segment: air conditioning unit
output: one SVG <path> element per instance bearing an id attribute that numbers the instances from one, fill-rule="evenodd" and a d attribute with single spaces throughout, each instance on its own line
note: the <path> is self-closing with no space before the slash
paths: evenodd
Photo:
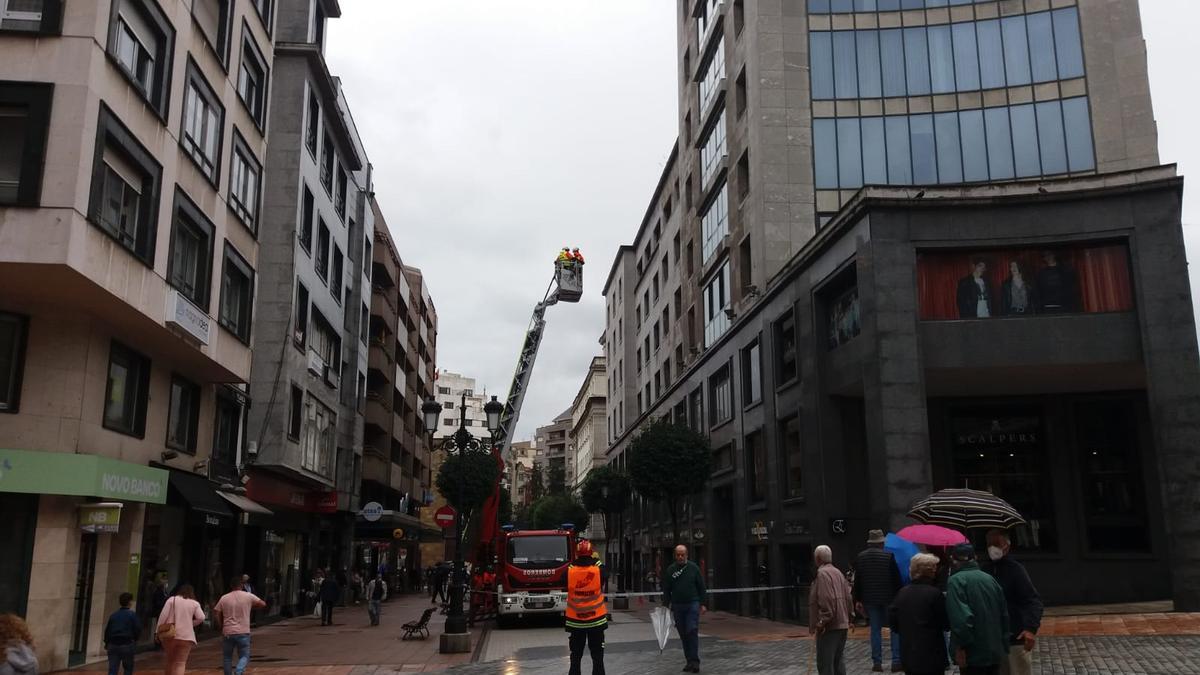
<path id="1" fill-rule="evenodd" d="M 325 362 L 315 350 L 308 350 L 308 368 L 310 372 L 319 377 L 323 374 L 325 366 Z"/>

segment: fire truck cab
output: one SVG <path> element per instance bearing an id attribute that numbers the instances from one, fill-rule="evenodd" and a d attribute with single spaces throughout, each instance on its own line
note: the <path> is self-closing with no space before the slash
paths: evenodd
<path id="1" fill-rule="evenodd" d="M 499 622 L 505 624 L 525 616 L 552 614 L 563 615 L 566 609 L 566 586 L 567 568 L 572 558 L 576 539 L 573 526 L 565 524 L 558 530 L 518 530 L 507 524 L 501 532 L 498 550 L 500 561 L 497 577 L 497 609 Z"/>

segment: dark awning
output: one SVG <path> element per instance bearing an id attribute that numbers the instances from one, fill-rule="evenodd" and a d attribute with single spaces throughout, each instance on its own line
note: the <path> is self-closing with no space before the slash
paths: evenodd
<path id="1" fill-rule="evenodd" d="M 180 471 L 171 471 L 169 479 L 169 501 L 175 501 L 180 502 L 195 511 L 222 517 L 232 518 L 234 514 L 230 509 L 227 502 L 217 494 L 214 483 L 201 476 Z"/>

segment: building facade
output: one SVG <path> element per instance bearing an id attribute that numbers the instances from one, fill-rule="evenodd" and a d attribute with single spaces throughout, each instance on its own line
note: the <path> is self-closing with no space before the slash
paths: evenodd
<path id="1" fill-rule="evenodd" d="M 575 460 L 569 437 L 572 419 L 570 407 L 558 415 L 551 424 L 535 429 L 534 444 L 536 446 L 535 465 L 540 468 L 546 491 L 550 492 L 552 475 L 561 473 L 563 480 L 562 490 L 569 491 L 574 487 Z"/>
<path id="2" fill-rule="evenodd" d="M 607 375 L 604 356 L 593 357 L 579 391 L 570 407 L 571 427 L 568 435 L 569 445 L 573 451 L 574 474 L 570 487 L 577 490 L 584 481 L 591 469 L 605 465 L 608 436 L 606 432 Z"/>
<path id="3" fill-rule="evenodd" d="M 103 3 L 46 1 L 8 3 L 0 17 L 0 244 L 0 448 L 0 533 L 10 548 L 0 565 L 0 610 L 29 617 L 43 671 L 103 658 L 103 625 L 122 591 L 138 592 L 137 609 L 145 617 L 156 580 L 191 583 L 207 608 L 241 566 L 246 534 L 239 524 L 248 511 L 260 508 L 236 492 L 247 447 L 243 421 L 249 402 L 253 321 L 264 210 L 259 198 L 267 152 L 268 86 L 274 58 L 274 13 L 269 2 L 119 0 Z"/>
<path id="4" fill-rule="evenodd" d="M 1185 307 L 1189 293 L 1159 273 L 1187 278 L 1179 241 L 1178 182 L 1171 167 L 1160 169 L 1137 3 L 1009 0 L 945 4 L 916 1 L 782 3 L 704 0 L 683 3 L 679 17 L 680 134 L 632 245 L 620 249 L 606 284 L 610 460 L 622 467 L 624 450 L 640 423 L 666 416 L 707 432 L 714 448 L 714 480 L 690 505 L 686 535 L 713 587 L 807 583 L 812 546 L 831 542 L 841 565 L 861 548 L 867 528 L 901 526 L 911 501 L 937 488 L 966 485 L 994 491 L 1019 506 L 1031 524 L 1013 534 L 1047 601 L 1063 603 L 1174 597 L 1179 606 L 1196 606 L 1195 582 L 1186 571 L 1196 553 L 1187 537 L 1168 539 L 1163 531 L 1188 531 L 1175 488 L 1177 436 L 1189 427 L 1153 402 L 1193 403 L 1169 381 L 1159 391 L 1151 373 L 1165 357 L 1183 374 L 1195 370 L 1195 334 L 1190 319 L 1164 322 L 1157 314 L 1158 293 Z M 635 504 L 620 533 L 622 575 L 634 582 L 662 567 L 668 545 L 657 505 Z M 717 604 L 745 613 L 800 619 L 805 611 L 800 598 L 746 596 L 726 595 Z M 1112 559 L 1143 564 L 1144 580 L 1112 583 Z M 1130 351 L 1111 355 L 1064 347 L 1086 336 Z M 1109 279 L 1112 298 L 1091 297 L 1091 273 Z M 1154 342 L 1171 341 L 1170 357 L 1155 354 Z M 1127 209 L 1098 218 L 1104 208 Z"/>
<path id="5" fill-rule="evenodd" d="M 530 483 L 537 450 L 533 441 L 520 441 L 511 443 L 510 447 L 509 456 L 506 460 L 506 470 L 512 504 L 514 508 L 527 505 L 532 502 L 532 492 L 530 488 Z"/>

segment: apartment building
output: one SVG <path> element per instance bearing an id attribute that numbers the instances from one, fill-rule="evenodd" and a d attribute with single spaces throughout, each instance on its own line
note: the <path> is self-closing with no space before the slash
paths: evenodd
<path id="1" fill-rule="evenodd" d="M 536 448 L 535 465 L 540 468 L 545 486 L 549 491 L 551 472 L 561 471 L 564 478 L 563 488 L 569 492 L 575 484 L 575 459 L 569 436 L 572 425 L 571 409 L 569 407 L 553 419 L 551 424 L 536 428 L 534 438 Z"/>
<path id="2" fill-rule="evenodd" d="M 592 359 L 588 370 L 571 406 L 571 425 L 568 437 L 573 452 L 574 474 L 571 489 L 577 489 L 584 482 L 591 469 L 606 464 L 607 437 L 606 428 L 607 374 L 604 356 L 597 356 Z"/>
<path id="3" fill-rule="evenodd" d="M 506 458 L 506 475 L 510 491 L 511 502 L 514 508 L 532 503 L 532 493 L 530 485 L 537 450 L 533 441 L 518 441 L 511 444 L 508 458 Z"/>
<path id="4" fill-rule="evenodd" d="M 102 629 L 122 590 L 142 591 L 158 577 L 192 583 L 206 609 L 216 600 L 228 575 L 241 570 L 242 515 L 259 507 L 236 492 L 248 447 L 243 429 L 256 333 L 253 322 L 264 211 L 260 198 L 265 164 L 275 29 L 272 3 L 228 0 L 76 2 L 33 0 L 0 3 L 0 229 L 0 448 L 0 534 L 10 550 L 0 563 L 0 611 L 28 616 L 44 672 L 103 658 Z M 145 614 L 148 594 L 140 593 L 137 609 Z"/>
<path id="5" fill-rule="evenodd" d="M 1182 483 L 1197 478 L 1185 459 L 1194 424 L 1173 411 L 1195 408 L 1196 341 L 1180 227 L 1180 184 L 1173 167 L 1159 167 L 1137 2 L 838 0 L 785 3 L 685 0 L 679 10 L 680 126 L 678 141 L 631 245 L 620 249 L 606 282 L 610 460 L 622 466 L 629 441 L 646 420 L 668 417 L 709 435 L 715 471 L 707 491 L 691 500 L 684 530 L 713 587 L 808 583 L 812 547 L 828 542 L 843 565 L 862 547 L 867 529 L 902 527 L 912 501 L 938 488 L 968 486 L 991 491 L 1011 501 L 1028 521 L 1011 534 L 1049 603 L 1174 599 L 1177 607 L 1200 605 L 1195 543 L 1166 533 L 1193 526 Z M 658 506 L 637 503 L 621 526 L 618 573 L 633 581 L 664 564 L 670 543 Z M 720 608 L 795 621 L 806 618 L 802 597 L 730 595 L 716 599 Z M 1108 567 L 1114 559 L 1127 571 L 1116 580 Z M 1166 317 L 1161 299 L 1182 310 Z"/>

